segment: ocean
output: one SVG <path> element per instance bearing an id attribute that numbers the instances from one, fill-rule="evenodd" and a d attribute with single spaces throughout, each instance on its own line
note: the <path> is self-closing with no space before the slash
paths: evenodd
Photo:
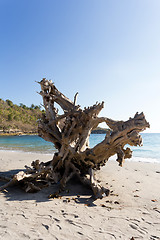
<path id="1" fill-rule="evenodd" d="M 41 138 L 35 135 L 23 135 L 21 136 L 0 136 L 0 150 L 14 151 L 18 151 L 31 152 L 38 153 L 53 154 L 56 150 L 53 144 L 44 140 Z M 155 162 L 160 163 L 160 133 L 142 133 L 143 142 L 143 146 L 141 147 L 130 147 L 133 151 L 133 157 L 128 161 L 138 161 L 151 162 Z M 105 134 L 91 134 L 90 139 L 90 147 L 94 146 L 100 142 L 105 138 Z"/>

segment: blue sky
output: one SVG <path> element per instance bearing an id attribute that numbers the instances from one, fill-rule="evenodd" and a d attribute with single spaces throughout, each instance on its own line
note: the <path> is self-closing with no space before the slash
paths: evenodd
<path id="1" fill-rule="evenodd" d="M 92 105 L 97 101 L 105 101 L 105 107 L 102 111 L 101 116 L 105 116 L 117 120 L 126 120 L 137 112 L 143 111 L 151 125 L 150 132 L 160 132 L 160 16 L 160 0 L 154 0 L 73 0 L 0 0 L 0 74 L 1 72 L 0 98 L 12 100 L 16 104 L 23 103 L 30 107 L 31 103 L 38 105 L 42 102 L 40 96 L 35 92 L 40 90 L 40 86 L 34 82 L 39 81 L 44 77 L 52 79 L 56 86 L 61 91 L 72 100 L 77 90 L 79 93 L 77 103 L 83 107 Z"/>

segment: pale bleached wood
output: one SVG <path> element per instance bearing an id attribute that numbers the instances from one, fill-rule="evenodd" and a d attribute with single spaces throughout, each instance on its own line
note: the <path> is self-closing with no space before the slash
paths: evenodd
<path id="1" fill-rule="evenodd" d="M 76 105 L 78 93 L 75 94 L 73 102 L 60 92 L 51 81 L 44 78 L 39 83 L 41 87 L 40 95 L 43 97 L 43 105 L 45 109 L 45 113 L 39 121 L 38 132 L 40 137 L 53 143 L 58 151 L 54 154 L 53 159 L 45 163 L 41 163 L 37 160 L 32 163 L 32 167 L 26 167 L 26 171 L 14 176 L 12 180 L 4 187 L 8 187 L 14 183 L 21 183 L 27 193 L 28 192 L 37 191 L 46 186 L 51 182 L 55 183 L 60 182 L 60 189 L 63 190 L 70 179 L 76 176 L 82 183 L 91 187 L 96 198 L 101 198 L 106 195 L 110 192 L 99 184 L 94 177 L 94 172 L 104 166 L 110 157 L 116 154 L 119 165 L 122 166 L 126 158 L 132 158 L 132 152 L 130 148 L 125 149 L 125 145 L 128 144 L 132 146 L 142 145 L 142 139 L 139 133 L 149 127 L 149 123 L 146 121 L 143 113 L 136 113 L 135 116 L 127 121 L 117 121 L 104 117 L 98 117 L 98 115 L 104 106 L 104 102 L 95 104 L 92 106 L 87 108 L 81 109 L 79 105 Z M 89 147 L 89 137 L 92 131 L 102 122 L 106 123 L 108 130 L 103 141 L 92 148 Z M 58 114 L 58 110 L 54 107 L 56 102 L 64 112 L 60 115 Z"/>

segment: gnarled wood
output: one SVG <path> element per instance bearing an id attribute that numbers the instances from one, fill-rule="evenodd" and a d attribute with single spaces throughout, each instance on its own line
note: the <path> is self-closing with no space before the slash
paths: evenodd
<path id="1" fill-rule="evenodd" d="M 127 146 L 126 150 L 124 145 L 128 144 L 132 146 L 142 145 L 142 139 L 139 133 L 149 127 L 149 123 L 146 121 L 143 113 L 136 113 L 135 116 L 127 121 L 115 121 L 111 119 L 103 117 L 98 117 L 98 115 L 104 106 L 104 102 L 96 104 L 83 110 L 76 103 L 78 93 L 75 94 L 73 102 L 70 100 L 58 90 L 52 82 L 44 78 L 40 83 L 41 89 L 40 94 L 43 99 L 43 105 L 45 109 L 45 113 L 39 121 L 38 132 L 40 137 L 53 143 L 57 150 L 52 160 L 46 163 L 41 163 L 37 160 L 32 163 L 32 168 L 26 166 L 26 171 L 19 175 L 15 175 L 9 184 L 15 182 L 22 182 L 26 192 L 37 191 L 51 182 L 55 183 L 60 182 L 60 187 L 62 191 L 65 187 L 67 182 L 74 176 L 75 176 L 83 183 L 91 187 L 96 198 L 101 198 L 104 194 L 108 195 L 109 191 L 98 184 L 94 177 L 94 171 L 97 170 L 106 163 L 111 156 L 117 154 L 117 161 L 121 167 L 126 158 L 132 158 L 132 152 Z M 89 137 L 92 131 L 103 121 L 109 127 L 104 140 L 93 148 L 89 148 Z M 55 102 L 63 109 L 63 114 L 58 115 L 58 111 L 55 107 Z"/>

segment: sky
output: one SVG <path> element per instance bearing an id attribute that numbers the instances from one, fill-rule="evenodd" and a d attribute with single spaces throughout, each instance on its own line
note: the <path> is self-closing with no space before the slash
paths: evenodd
<path id="1" fill-rule="evenodd" d="M 22 103 L 28 106 L 32 104 L 39 105 L 42 101 L 41 96 L 36 92 L 40 92 L 40 86 L 34 81 L 39 81 L 43 78 L 52 79 L 58 89 L 64 94 L 72 100 L 76 92 L 79 92 L 77 102 L 82 108 L 93 105 L 98 101 L 105 101 L 105 106 L 100 115 L 106 117 L 116 120 L 128 120 L 128 118 L 134 116 L 136 112 L 144 112 L 147 121 L 149 121 L 151 128 L 145 132 L 160 132 L 160 13 L 160 0 L 154 0 L 55 0 L 0 0 L 0 97 L 4 100 L 9 99 L 16 104 Z"/>

